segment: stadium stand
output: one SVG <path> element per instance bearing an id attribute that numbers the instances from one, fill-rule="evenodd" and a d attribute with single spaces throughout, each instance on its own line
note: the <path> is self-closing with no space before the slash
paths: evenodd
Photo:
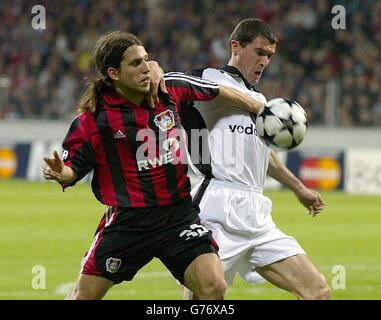
<path id="1" fill-rule="evenodd" d="M 103 1 L 89 0 L 39 1 L 46 9 L 46 30 L 34 30 L 31 26 L 33 1 L 0 1 L 0 19 L 2 23 L 0 30 L 0 119 L 60 119 L 71 118 L 75 112 L 76 103 L 88 78 L 94 76 L 91 67 L 91 51 L 98 35 L 104 32 L 118 29 L 133 32 L 142 39 L 153 60 L 157 59 L 166 70 L 186 70 L 207 65 L 217 67 L 227 62 L 226 42 L 232 27 L 241 19 L 247 17 L 258 17 L 269 23 L 275 30 L 279 40 L 278 51 L 259 88 L 269 99 L 280 96 L 293 98 L 305 107 L 312 125 L 323 125 L 328 123 L 332 114 L 327 96 L 328 84 L 336 84 L 337 108 L 334 112 L 334 124 L 341 127 L 381 125 L 381 2 L 376 0 L 330 1 L 285 1 L 267 0 L 245 1 L 227 1 L 211 0 L 205 1 L 157 0 L 135 1 L 115 0 Z M 346 10 L 346 29 L 336 30 L 332 28 L 331 22 L 334 15 L 331 11 L 334 4 L 342 4 Z"/>

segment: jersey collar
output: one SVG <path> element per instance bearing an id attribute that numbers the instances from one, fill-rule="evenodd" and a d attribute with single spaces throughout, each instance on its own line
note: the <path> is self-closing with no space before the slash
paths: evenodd
<path id="1" fill-rule="evenodd" d="M 220 70 L 224 71 L 228 73 L 241 78 L 247 88 L 254 91 L 259 92 L 256 88 L 249 83 L 242 74 L 236 67 L 229 65 L 224 65 Z"/>
<path id="2" fill-rule="evenodd" d="M 127 103 L 127 100 L 126 100 L 118 94 L 115 88 L 108 88 L 104 95 L 103 94 L 103 99 L 106 104 L 110 106 L 113 106 L 125 104 Z"/>
<path id="3" fill-rule="evenodd" d="M 107 105 L 112 107 L 115 106 L 128 105 L 134 107 L 141 107 L 139 106 L 128 100 L 127 100 L 118 94 L 118 93 L 114 87 L 107 89 L 103 96 L 103 100 Z M 145 106 L 145 102 L 144 102 L 142 106 Z"/>

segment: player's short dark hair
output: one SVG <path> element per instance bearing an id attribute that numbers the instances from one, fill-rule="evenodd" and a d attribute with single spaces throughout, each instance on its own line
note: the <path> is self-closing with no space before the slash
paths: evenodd
<path id="1" fill-rule="evenodd" d="M 231 54 L 231 50 L 230 45 L 232 40 L 238 41 L 242 48 L 250 43 L 259 36 L 263 36 L 272 44 L 277 43 L 278 39 L 272 29 L 268 24 L 261 20 L 256 18 L 248 18 L 239 22 L 235 28 L 230 36 L 229 41 L 229 50 Z"/>

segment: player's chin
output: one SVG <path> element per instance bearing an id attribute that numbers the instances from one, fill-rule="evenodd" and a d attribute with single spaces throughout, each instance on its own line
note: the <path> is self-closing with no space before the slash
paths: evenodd
<path id="1" fill-rule="evenodd" d="M 254 85 L 258 84 L 258 83 L 261 78 L 261 76 L 254 76 L 252 80 L 251 82 L 250 80 L 250 84 Z"/>
<path id="2" fill-rule="evenodd" d="M 148 85 L 150 84 L 146 85 L 139 87 L 139 88 L 138 90 L 143 93 L 146 94 L 150 92 L 150 85 Z"/>

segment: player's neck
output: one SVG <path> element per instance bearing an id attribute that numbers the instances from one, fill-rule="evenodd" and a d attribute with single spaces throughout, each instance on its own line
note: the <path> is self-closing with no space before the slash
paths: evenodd
<path id="1" fill-rule="evenodd" d="M 115 87 L 118 94 L 125 99 L 135 104 L 136 105 L 142 105 L 145 99 L 145 95 L 140 92 L 134 91 L 130 89 L 117 86 Z"/>
<path id="2" fill-rule="evenodd" d="M 235 60 L 230 59 L 227 65 L 231 67 L 233 67 L 238 70 L 241 75 L 243 76 L 243 74 L 238 64 L 233 61 Z"/>
<path id="3" fill-rule="evenodd" d="M 247 77 L 246 79 L 245 74 L 238 64 L 237 63 L 236 64 L 234 60 L 230 59 L 227 65 L 227 66 L 232 67 L 236 69 L 234 73 L 241 77 L 245 82 L 247 86 L 251 86 L 251 84 L 247 81 Z"/>

